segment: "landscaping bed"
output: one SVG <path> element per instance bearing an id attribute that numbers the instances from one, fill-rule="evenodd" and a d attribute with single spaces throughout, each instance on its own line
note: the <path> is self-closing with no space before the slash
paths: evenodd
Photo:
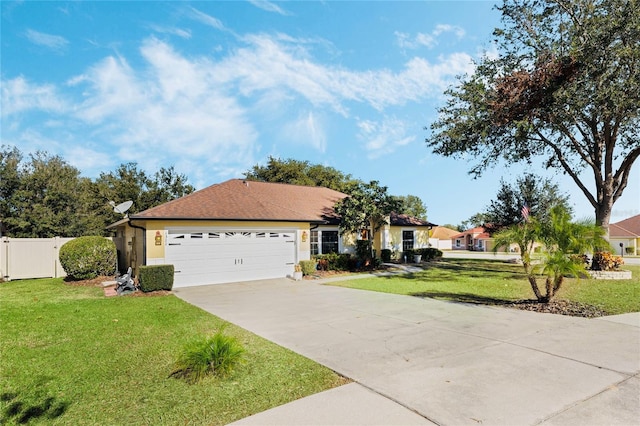
<path id="1" fill-rule="evenodd" d="M 559 299 L 561 300 L 553 300 L 547 303 L 540 303 L 535 300 L 523 300 L 503 305 L 506 307 L 542 313 L 546 313 L 580 317 L 591 318 L 599 317 L 609 315 L 609 313 L 598 307 L 578 302 Z"/>

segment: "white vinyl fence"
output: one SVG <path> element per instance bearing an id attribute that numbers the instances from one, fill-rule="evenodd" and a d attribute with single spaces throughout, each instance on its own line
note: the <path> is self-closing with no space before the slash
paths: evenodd
<path id="1" fill-rule="evenodd" d="M 0 241 L 0 278 L 8 280 L 35 278 L 62 277 L 67 276 L 59 262 L 59 249 L 65 243 L 73 239 L 60 237 L 50 238 L 16 238 L 2 237 Z"/>

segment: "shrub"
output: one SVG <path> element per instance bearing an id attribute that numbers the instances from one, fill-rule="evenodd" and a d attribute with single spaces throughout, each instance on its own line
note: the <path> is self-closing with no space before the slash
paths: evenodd
<path id="1" fill-rule="evenodd" d="M 314 260 L 303 260 L 299 262 L 303 275 L 312 275 L 316 272 L 317 268 L 317 262 Z"/>
<path id="2" fill-rule="evenodd" d="M 206 376 L 210 374 L 217 377 L 224 377 L 230 374 L 242 360 L 245 352 L 244 347 L 238 342 L 236 338 L 224 334 L 224 325 L 212 336 L 207 336 L 196 339 L 186 344 L 182 351 L 177 358 L 174 371 L 169 376 L 185 379 L 189 383 L 193 384 L 198 382 Z"/>
<path id="3" fill-rule="evenodd" d="M 371 254 L 368 240 L 357 240 L 356 243 L 356 247 L 355 249 L 356 253 L 356 257 L 359 259 L 366 259 L 371 258 Z"/>
<path id="4" fill-rule="evenodd" d="M 606 271 L 617 270 L 624 262 L 623 258 L 619 256 L 613 255 L 607 252 L 596 252 L 593 256 L 591 267 L 592 270 L 601 271 Z"/>
<path id="5" fill-rule="evenodd" d="M 427 261 L 442 257 L 443 255 L 442 251 L 439 251 L 441 250 L 434 248 L 430 247 L 428 248 L 423 248 L 415 250 L 415 254 L 420 254 L 422 255 L 422 259 L 423 261 Z"/>
<path id="6" fill-rule="evenodd" d="M 333 270 L 342 271 L 349 270 L 349 261 L 351 256 L 348 254 L 329 253 L 329 254 L 316 255 L 315 257 L 321 270 Z"/>
<path id="7" fill-rule="evenodd" d="M 573 254 L 569 255 L 569 257 L 572 262 L 578 265 L 581 265 L 585 267 L 589 264 L 589 256 L 585 254 Z"/>
<path id="8" fill-rule="evenodd" d="M 381 252 L 381 261 L 387 263 L 391 261 L 391 259 L 392 251 L 389 249 L 382 249 Z"/>
<path id="9" fill-rule="evenodd" d="M 633 247 L 627 246 L 629 247 L 625 247 L 625 253 L 629 255 L 633 255 L 635 254 L 634 252 L 635 248 Z"/>
<path id="10" fill-rule="evenodd" d="M 165 290 L 169 291 L 172 289 L 174 278 L 174 265 L 144 265 L 139 267 L 138 276 L 139 289 L 144 292 L 149 292 L 161 290 Z"/>
<path id="11" fill-rule="evenodd" d="M 60 248 L 59 259 L 62 266 L 69 278 L 77 280 L 90 279 L 100 276 L 112 275 L 115 273 L 117 260 L 117 251 L 114 242 L 103 237 L 97 236 L 83 236 L 67 242 Z"/>
<path id="12" fill-rule="evenodd" d="M 410 249 L 403 251 L 401 255 L 401 261 L 404 262 L 413 262 L 413 258 L 414 254 L 418 254 L 413 249 Z"/>

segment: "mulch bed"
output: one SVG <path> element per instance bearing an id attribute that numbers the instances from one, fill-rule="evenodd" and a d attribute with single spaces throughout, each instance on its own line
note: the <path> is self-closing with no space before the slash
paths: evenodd
<path id="1" fill-rule="evenodd" d="M 86 280 L 73 280 L 66 278 L 64 280 L 66 285 L 74 286 L 97 287 L 102 287 L 102 283 L 106 281 L 115 281 L 115 276 L 100 276 L 95 278 Z M 131 293 L 126 294 L 125 296 L 138 297 L 145 297 L 162 296 L 172 294 L 172 291 L 160 290 L 159 291 L 147 292 L 138 291 Z"/>
<path id="2" fill-rule="evenodd" d="M 547 303 L 540 303 L 535 300 L 523 300 L 502 305 L 506 307 L 530 311 L 542 313 L 547 313 L 579 317 L 592 318 L 610 315 L 605 311 L 595 306 L 559 299 L 557 300 L 553 300 Z"/>

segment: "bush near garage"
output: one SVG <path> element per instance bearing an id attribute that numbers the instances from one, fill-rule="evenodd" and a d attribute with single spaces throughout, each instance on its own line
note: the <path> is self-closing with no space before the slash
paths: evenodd
<path id="1" fill-rule="evenodd" d="M 174 278 L 174 266 L 169 264 L 164 265 L 144 265 L 139 267 L 138 276 L 138 283 L 139 287 L 142 292 L 148 292 L 164 290 L 169 291 L 172 289 Z"/>
<path id="2" fill-rule="evenodd" d="M 113 241 L 100 236 L 84 236 L 73 239 L 61 246 L 59 256 L 60 263 L 68 277 L 73 280 L 80 280 L 91 279 L 101 276 L 113 275 L 115 273 L 117 261 L 117 250 Z"/>
<path id="3" fill-rule="evenodd" d="M 341 254 L 335 253 L 331 253 L 327 254 L 318 255 L 314 256 L 318 263 L 318 267 L 320 270 L 349 271 L 351 262 L 350 261 L 351 256 L 346 253 Z"/>
<path id="4" fill-rule="evenodd" d="M 303 260 L 299 262 L 303 275 L 308 276 L 313 275 L 317 270 L 317 262 L 314 260 Z"/>

